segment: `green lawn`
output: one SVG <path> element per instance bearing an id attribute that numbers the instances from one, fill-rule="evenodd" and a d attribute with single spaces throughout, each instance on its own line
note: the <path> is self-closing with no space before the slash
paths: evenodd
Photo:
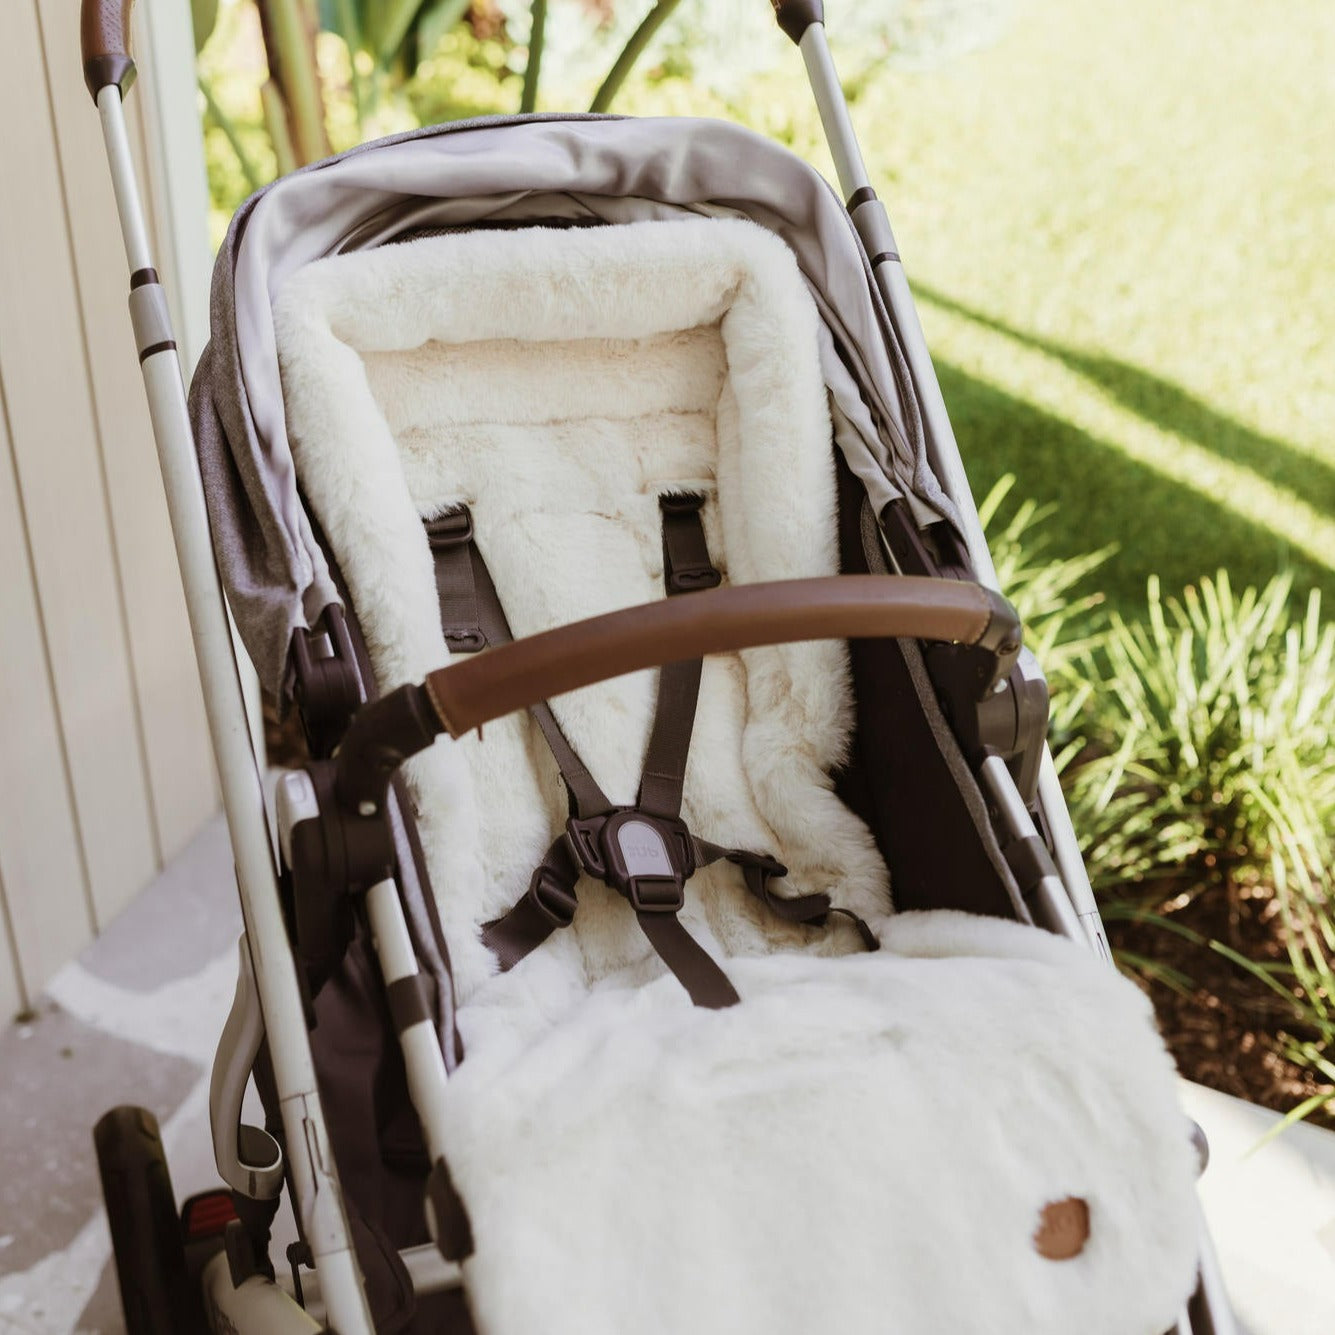
<path id="1" fill-rule="evenodd" d="M 1121 5 L 1034 0 L 998 45 L 934 72 L 878 74 L 858 100 L 856 114 L 891 209 L 975 490 L 981 494 L 1001 472 L 1017 472 L 1021 491 L 1059 504 L 1048 531 L 1059 550 L 1075 552 L 1116 540 L 1121 552 L 1099 576 L 1112 599 L 1130 612 L 1142 606 L 1145 576 L 1157 571 L 1171 589 L 1223 565 L 1241 582 L 1262 582 L 1284 562 L 1335 598 L 1335 7 L 1326 0 L 1125 0 Z"/>
<path id="2" fill-rule="evenodd" d="M 1005 471 L 1019 475 L 1017 493 L 1055 502 L 1060 509 L 1045 528 L 1056 552 L 1074 554 L 1117 541 L 1120 552 L 1098 576 L 1114 604 L 1134 614 L 1143 606 L 1145 577 L 1158 572 L 1170 589 L 1226 565 L 1237 583 L 1262 583 L 1284 563 L 1295 568 L 1299 589 L 1316 584 L 1335 601 L 1335 5 L 1328 0 L 1027 0 L 1020 0 L 1006 36 L 992 47 L 929 69 L 859 68 L 856 50 L 838 53 L 857 94 L 854 111 L 874 177 L 888 203 L 977 496 Z M 788 72 L 752 85 L 737 112 L 825 165 L 816 120 L 793 90 L 796 56 Z M 680 90 L 637 87 L 625 100 L 635 111 L 682 110 Z M 836 40 L 838 4 L 830 4 L 829 25 Z"/>

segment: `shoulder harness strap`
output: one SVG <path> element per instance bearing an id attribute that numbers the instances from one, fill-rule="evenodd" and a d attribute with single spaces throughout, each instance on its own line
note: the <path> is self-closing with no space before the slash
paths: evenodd
<path id="1" fill-rule="evenodd" d="M 451 652 L 467 653 L 513 641 L 512 632 L 488 569 L 477 546 L 470 510 L 462 505 L 424 524 L 432 552 L 444 635 Z M 555 759 L 568 792 L 571 815 L 588 818 L 612 810 L 612 805 L 566 738 L 548 703 L 542 702 L 529 709 Z"/>

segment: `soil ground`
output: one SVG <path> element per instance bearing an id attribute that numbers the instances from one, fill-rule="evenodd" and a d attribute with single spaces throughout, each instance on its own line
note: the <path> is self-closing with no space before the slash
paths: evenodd
<path id="1" fill-rule="evenodd" d="M 1152 924 L 1123 921 L 1108 923 L 1108 933 L 1115 950 L 1124 950 L 1166 965 L 1191 981 L 1180 991 L 1161 981 L 1140 980 L 1153 1000 L 1163 1034 L 1183 1077 L 1283 1113 L 1326 1087 L 1284 1055 L 1285 1035 L 1300 1037 L 1294 1013 L 1273 992 L 1217 951 Z M 1285 955 L 1277 915 L 1267 915 L 1265 901 L 1244 899 L 1236 929 L 1236 949 L 1258 962 L 1283 962 Z M 1231 941 L 1227 913 L 1204 895 L 1173 916 L 1175 922 L 1209 940 Z M 1335 1128 L 1335 1107 L 1312 1114 L 1313 1123 Z"/>

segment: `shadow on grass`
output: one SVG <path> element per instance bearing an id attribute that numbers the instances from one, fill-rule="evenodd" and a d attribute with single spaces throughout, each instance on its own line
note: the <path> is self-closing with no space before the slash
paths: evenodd
<path id="1" fill-rule="evenodd" d="M 1285 441 L 1257 431 L 1226 416 L 1189 392 L 1139 367 L 1111 357 L 1089 353 L 1012 326 L 1000 318 L 986 314 L 920 283 L 914 289 L 928 302 L 1024 346 L 1053 357 L 1103 389 L 1124 408 L 1294 493 L 1317 510 L 1335 513 L 1335 467 Z"/>
<path id="2" fill-rule="evenodd" d="M 1146 577 L 1157 573 L 1170 593 L 1224 566 L 1236 584 L 1262 585 L 1281 568 L 1292 568 L 1298 589 L 1321 586 L 1325 598 L 1335 597 L 1335 575 L 1292 550 L 1283 536 L 1123 454 L 1116 446 L 937 359 L 937 370 L 973 490 L 980 499 L 1003 473 L 1016 473 L 1020 494 L 1057 507 L 1041 529 L 1054 556 L 1074 556 L 1116 541 L 1120 550 L 1091 580 L 1125 616 L 1138 618 L 1144 613 Z"/>

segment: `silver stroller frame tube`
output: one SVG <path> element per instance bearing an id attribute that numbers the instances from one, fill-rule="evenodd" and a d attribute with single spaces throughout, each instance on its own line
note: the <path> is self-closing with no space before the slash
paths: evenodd
<path id="1" fill-rule="evenodd" d="M 979 582 L 1001 591 L 937 377 L 885 208 L 872 186 L 825 32 L 823 0 L 771 0 L 779 24 L 800 49 L 845 202 L 872 264 L 873 275 L 901 340 L 918 396 L 928 451 L 935 473 L 960 514 L 967 549 Z M 1049 747 L 1043 742 L 1036 803 L 1052 844 L 1055 861 L 1074 914 L 1059 914 L 1052 925 L 1074 939 L 1081 939 L 1111 964 L 1111 953 Z M 1200 1222 L 1200 1272 L 1197 1292 L 1169 1335 L 1238 1335 L 1204 1218 Z M 997 762 L 984 775 L 989 797 L 1012 818 L 1033 823 L 1007 766 Z M 1083 932 L 1073 929 L 1077 918 Z"/>
<path id="2" fill-rule="evenodd" d="M 130 307 L 230 834 L 249 949 L 279 1096 L 297 1210 L 312 1251 L 330 1324 L 343 1335 L 373 1335 L 373 1327 L 350 1237 L 320 1102 L 294 960 L 287 946 L 260 773 L 253 748 L 225 599 L 214 563 L 203 487 L 197 462 L 181 370 L 165 298 L 156 273 L 126 128 L 122 96 L 134 74 L 125 41 L 88 60 L 88 8 L 85 4 L 85 71 L 99 111 L 131 279 Z M 128 2 L 117 16 L 128 34 Z"/>
<path id="3" fill-rule="evenodd" d="M 918 395 L 928 450 L 937 475 L 960 514 L 968 553 L 980 582 L 997 589 L 998 581 L 934 367 L 884 205 L 876 196 L 862 156 L 822 22 L 814 20 L 806 28 L 798 41 L 845 198 L 850 204 L 850 214 L 872 261 L 875 281 L 899 333 Z M 1098 910 L 1048 747 L 1044 743 L 1038 780 L 1039 806 L 1052 838 L 1054 855 L 1070 900 L 1093 949 L 1104 958 L 1111 958 Z"/>

